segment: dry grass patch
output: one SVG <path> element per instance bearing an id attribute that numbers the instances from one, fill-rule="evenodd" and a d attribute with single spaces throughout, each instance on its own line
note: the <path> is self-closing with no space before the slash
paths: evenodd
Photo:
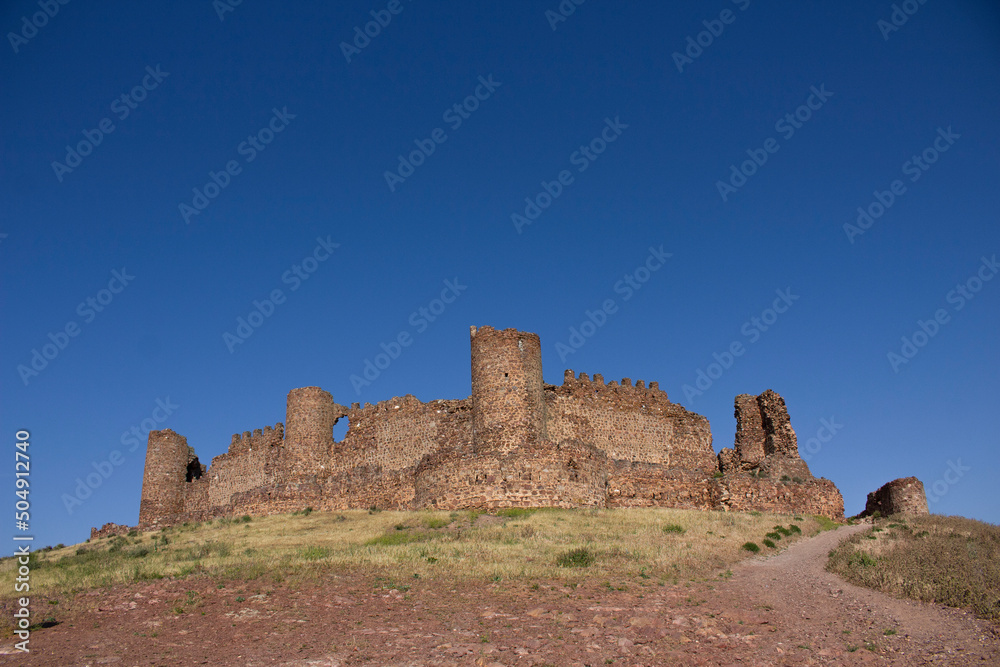
<path id="1" fill-rule="evenodd" d="M 872 529 L 852 536 L 831 552 L 827 568 L 854 583 L 886 592 L 893 595 L 971 609 L 984 618 L 1000 622 L 1000 527 L 965 518 L 932 515 L 923 517 L 890 517 L 877 520 Z"/>
<path id="2" fill-rule="evenodd" d="M 490 514 L 475 511 L 453 512 L 401 512 L 383 511 L 303 512 L 289 515 L 214 521 L 107 539 L 32 554 L 32 590 L 38 594 L 53 595 L 159 578 L 202 574 L 225 580 L 271 579 L 276 582 L 315 579 L 336 571 L 349 571 L 378 577 L 413 578 L 468 578 L 492 581 L 547 579 L 571 583 L 598 576 L 599 580 L 652 579 L 661 583 L 710 577 L 750 555 L 740 547 L 747 541 L 758 540 L 778 522 L 789 523 L 791 516 L 639 508 L 635 509 L 509 509 Z M 797 520 L 805 534 L 819 533 L 820 526 L 812 517 Z M 0 560 L 0 576 L 11 577 L 15 566 L 12 558 Z M 784 547 L 795 538 L 781 540 Z"/>

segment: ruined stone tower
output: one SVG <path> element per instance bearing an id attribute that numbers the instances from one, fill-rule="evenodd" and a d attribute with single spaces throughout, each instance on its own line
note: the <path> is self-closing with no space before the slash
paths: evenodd
<path id="1" fill-rule="evenodd" d="M 148 440 L 140 505 L 139 525 L 149 525 L 159 518 L 181 513 L 185 511 L 187 482 L 201 477 L 203 468 L 194 453 L 193 449 L 188 446 L 186 438 L 169 429 L 158 431 L 151 431 Z"/>
<path id="2" fill-rule="evenodd" d="M 331 394 L 319 387 L 311 386 L 291 390 L 287 396 L 285 431 L 285 465 L 293 477 L 301 477 L 315 474 L 328 456 L 333 443 L 333 425 L 341 415 L 337 411 Z"/>
<path id="3" fill-rule="evenodd" d="M 470 327 L 471 343 L 473 425 L 473 449 L 476 454 L 490 452 L 502 456 L 521 446 L 535 444 L 546 437 L 546 425 L 540 337 L 536 334 L 509 329 L 497 330 L 490 326 L 474 327 Z"/>

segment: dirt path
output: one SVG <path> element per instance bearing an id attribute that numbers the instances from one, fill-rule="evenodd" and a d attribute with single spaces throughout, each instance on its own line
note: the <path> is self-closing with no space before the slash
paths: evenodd
<path id="1" fill-rule="evenodd" d="M 268 665 L 328 667 L 354 665 L 692 665 L 1000 665 L 1000 644 L 991 626 L 955 610 L 899 600 L 849 585 L 823 570 L 827 552 L 842 538 L 864 526 L 855 526 L 803 540 L 774 558 L 746 561 L 715 582 L 670 586 L 641 576 L 625 582 L 591 582 L 581 587 L 524 583 L 440 585 L 399 576 L 395 583 L 372 577 L 334 575 L 307 585 L 292 586 L 267 580 L 236 584 L 204 578 L 157 582 L 82 595 L 44 608 L 57 609 L 57 625 L 33 633 L 30 656 L 9 654 L 10 642 L 0 648 L 0 664 L 53 666 L 112 665 Z"/>
<path id="2" fill-rule="evenodd" d="M 827 532 L 800 542 L 775 557 L 748 561 L 736 567 L 730 584 L 719 589 L 712 600 L 726 617 L 726 608 L 738 610 L 759 609 L 762 613 L 760 621 L 773 629 L 765 643 L 773 649 L 776 664 L 808 664 L 807 657 L 836 659 L 837 664 L 964 665 L 1000 665 L 1000 644 L 993 626 L 959 610 L 897 598 L 850 584 L 825 569 L 828 553 L 844 538 L 870 527 L 858 525 Z"/>

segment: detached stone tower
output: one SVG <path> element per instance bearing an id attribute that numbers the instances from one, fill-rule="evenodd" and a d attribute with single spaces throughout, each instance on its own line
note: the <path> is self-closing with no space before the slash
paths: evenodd
<path id="1" fill-rule="evenodd" d="M 149 526 L 159 519 L 185 511 L 187 483 L 200 478 L 204 470 L 194 453 L 194 449 L 188 446 L 186 438 L 169 429 L 149 432 L 140 504 L 139 526 Z"/>
<path id="2" fill-rule="evenodd" d="M 534 445 L 546 438 L 546 426 L 540 338 L 537 334 L 510 329 L 498 330 L 488 326 L 477 329 L 474 325 L 470 330 L 471 337 L 473 432 L 473 450 L 477 455 L 488 452 L 503 456 L 520 447 Z"/>
<path id="3" fill-rule="evenodd" d="M 889 516 L 895 514 L 904 514 L 917 516 L 928 515 L 929 511 L 923 484 L 917 477 L 911 477 L 895 479 L 884 485 L 877 490 L 868 494 L 866 507 L 860 516 L 871 516 L 877 512 L 880 516 Z"/>

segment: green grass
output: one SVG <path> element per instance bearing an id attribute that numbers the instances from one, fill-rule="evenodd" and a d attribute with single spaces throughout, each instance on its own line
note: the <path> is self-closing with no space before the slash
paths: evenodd
<path id="1" fill-rule="evenodd" d="M 593 564 L 596 559 L 596 555 L 589 549 L 585 547 L 576 548 L 559 555 L 556 560 L 557 564 L 562 567 L 588 567 Z"/>
<path id="2" fill-rule="evenodd" d="M 821 530 L 825 531 L 835 529 L 841 525 L 826 517 L 818 515 L 812 517 L 817 524 L 819 524 Z"/>

